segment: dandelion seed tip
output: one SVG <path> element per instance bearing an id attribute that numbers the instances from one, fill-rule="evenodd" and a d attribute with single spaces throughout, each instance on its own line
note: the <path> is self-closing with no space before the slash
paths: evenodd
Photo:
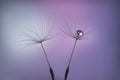
<path id="1" fill-rule="evenodd" d="M 41 41 L 37 41 L 37 43 L 41 43 L 45 40 L 39 40 Z"/>

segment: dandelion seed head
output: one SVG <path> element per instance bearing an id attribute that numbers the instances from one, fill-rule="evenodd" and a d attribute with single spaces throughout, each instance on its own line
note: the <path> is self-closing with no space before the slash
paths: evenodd
<path id="1" fill-rule="evenodd" d="M 68 22 L 62 24 L 66 24 L 64 26 L 64 29 L 59 29 L 67 35 L 73 38 L 78 40 L 82 40 L 85 39 L 87 32 L 87 27 L 80 24 L 78 21 L 70 22 L 66 21 Z"/>
<path id="2" fill-rule="evenodd" d="M 56 33 L 54 25 L 52 24 L 53 23 L 48 20 L 45 21 L 42 21 L 40 25 L 36 26 L 31 26 L 31 30 L 30 28 L 25 29 L 28 31 L 24 32 L 23 31 L 24 39 L 23 41 L 22 39 L 23 44 L 27 44 L 26 45 L 25 47 L 31 45 L 36 45 L 42 43 L 51 39 L 55 37 Z"/>

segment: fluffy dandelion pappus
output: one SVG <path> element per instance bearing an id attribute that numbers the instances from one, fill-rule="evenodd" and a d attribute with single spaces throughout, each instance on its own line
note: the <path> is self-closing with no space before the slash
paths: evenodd
<path id="1" fill-rule="evenodd" d="M 55 36 L 53 28 L 52 24 L 51 26 L 50 23 L 45 23 L 47 24 L 42 24 L 44 25 L 40 26 L 38 30 L 39 30 L 38 34 L 36 30 L 36 32 L 32 30 L 29 31 L 32 33 L 34 34 L 32 34 L 24 33 L 24 37 L 25 36 L 29 39 L 21 40 L 23 41 L 27 42 L 25 41 L 30 42 L 27 46 L 30 45 L 35 45 L 40 44 L 43 50 L 43 52 L 45 56 L 47 63 L 49 67 L 49 70 L 52 80 L 54 80 L 54 73 L 49 61 L 46 51 L 44 47 L 43 42 L 44 42 L 51 39 Z"/>

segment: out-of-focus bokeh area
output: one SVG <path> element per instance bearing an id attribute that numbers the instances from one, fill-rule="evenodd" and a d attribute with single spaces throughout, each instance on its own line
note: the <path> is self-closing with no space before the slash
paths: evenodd
<path id="1" fill-rule="evenodd" d="M 35 46 L 33 45 L 28 47 L 24 47 L 26 43 L 21 41 L 26 37 L 21 33 L 29 31 L 28 28 L 34 31 L 38 30 L 37 28 L 41 25 L 44 20 L 43 16 L 49 18 L 54 24 L 57 33 L 56 37 L 43 43 L 45 47 L 48 57 L 55 73 L 55 80 L 64 80 L 64 76 L 65 70 L 67 66 L 71 51 L 74 43 L 74 39 L 66 35 L 58 29 L 62 28 L 64 30 L 65 27 L 64 24 L 66 20 L 69 21 L 68 24 L 74 23 L 74 22 L 78 21 L 80 25 L 84 25 L 88 32 L 87 32 L 85 39 L 79 41 L 76 47 L 75 53 L 71 64 L 70 71 L 68 78 L 68 80 L 120 80 L 120 52 L 119 48 L 120 34 L 119 29 L 120 31 L 119 24 L 119 15 L 120 10 L 119 1 L 112 0 L 108 1 L 109 0 L 93 1 L 71 0 L 67 1 L 57 0 L 43 0 L 39 1 L 1 1 L 0 6 L 0 80 L 52 80 L 49 73 L 49 69 L 44 55 L 40 45 Z"/>

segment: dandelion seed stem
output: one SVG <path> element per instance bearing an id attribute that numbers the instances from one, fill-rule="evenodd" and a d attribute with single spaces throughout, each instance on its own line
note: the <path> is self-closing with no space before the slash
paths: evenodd
<path id="1" fill-rule="evenodd" d="M 54 73 L 52 67 L 50 66 L 50 62 L 49 61 L 44 47 L 41 41 L 41 45 L 45 55 L 49 68 L 49 71 L 51 75 L 52 80 L 54 80 Z"/>
<path id="2" fill-rule="evenodd" d="M 70 66 L 71 62 L 74 52 L 76 46 L 77 40 L 78 39 L 76 39 L 73 47 L 71 55 L 69 60 L 68 67 Z"/>
<path id="3" fill-rule="evenodd" d="M 49 68 L 50 66 L 51 68 L 50 63 L 48 59 L 47 54 L 44 47 L 42 42 L 41 41 L 41 46 L 44 52 L 44 56 L 45 55 Z"/>
<path id="4" fill-rule="evenodd" d="M 71 62 L 74 52 L 77 42 L 78 39 L 75 39 L 75 41 L 72 51 L 69 61 L 65 74 L 65 76 L 64 80 L 67 80 L 68 72 L 69 74 L 69 69 Z"/>

